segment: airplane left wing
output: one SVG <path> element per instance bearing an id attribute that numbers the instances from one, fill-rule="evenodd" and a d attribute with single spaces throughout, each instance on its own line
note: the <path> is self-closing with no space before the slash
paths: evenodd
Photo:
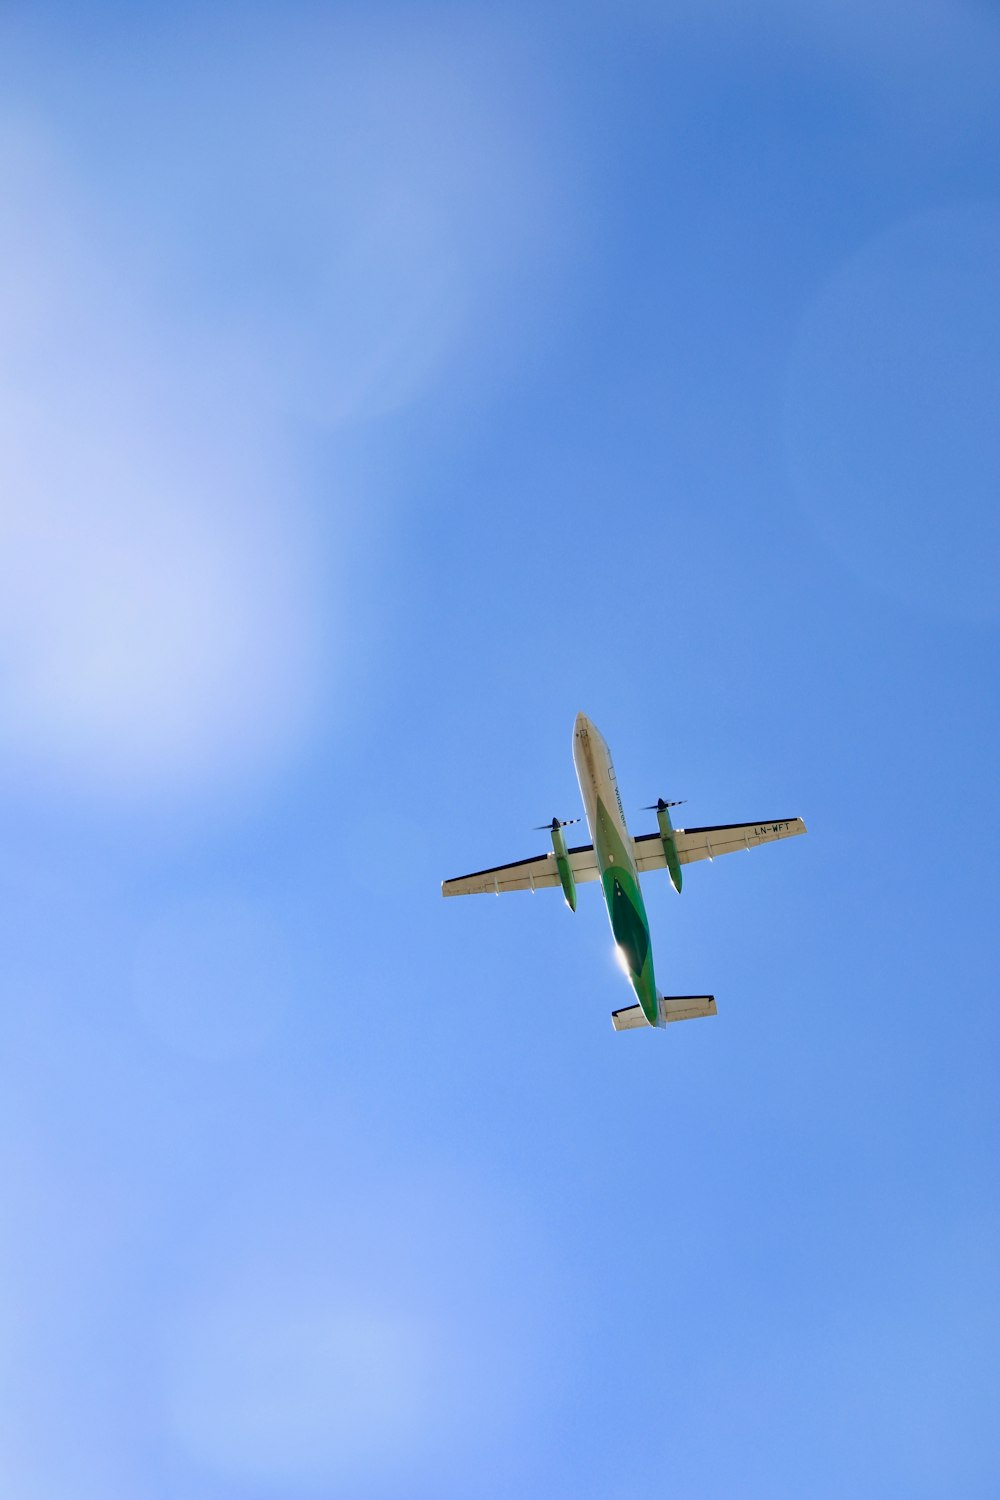
<path id="1" fill-rule="evenodd" d="M 441 893 L 445 896 L 484 893 L 499 894 L 511 891 L 536 890 L 561 885 L 554 853 L 550 852 L 535 858 L 515 862 L 443 881 Z M 574 847 L 567 851 L 574 880 L 577 884 L 598 879 L 599 871 L 592 845 Z"/>
<path id="2" fill-rule="evenodd" d="M 678 859 L 681 865 L 739 850 L 750 849 L 760 844 L 805 833 L 806 827 L 801 817 L 752 823 L 714 826 L 673 830 Z M 665 867 L 666 861 L 659 832 L 633 838 L 633 849 L 639 873 Z"/>

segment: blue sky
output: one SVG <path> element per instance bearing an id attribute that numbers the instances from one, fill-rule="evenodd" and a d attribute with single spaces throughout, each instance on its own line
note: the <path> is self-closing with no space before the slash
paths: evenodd
<path id="1" fill-rule="evenodd" d="M 1000 339 L 1000 21 L 984 4 L 633 3 L 618 6 L 7 6 L 0 26 L 0 783 L 5 932 L 0 1037 L 0 1483 L 17 1500 L 571 1497 L 994 1496 L 998 1487 L 995 915 Z M 629 819 L 658 796 L 685 798 L 691 824 L 802 814 L 808 838 L 690 870 L 681 900 L 653 876 L 645 884 L 661 988 L 718 995 L 717 1021 L 615 1037 L 608 1012 L 628 1000 L 595 887 L 570 917 L 557 896 L 441 902 L 440 878 L 542 850 L 534 825 L 580 812 L 569 738 L 582 708 L 611 741 Z"/>

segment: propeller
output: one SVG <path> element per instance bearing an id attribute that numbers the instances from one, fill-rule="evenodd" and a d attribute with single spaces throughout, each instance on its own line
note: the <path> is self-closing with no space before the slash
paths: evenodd
<path id="1" fill-rule="evenodd" d="M 687 799 L 682 799 L 673 801 L 669 801 L 659 798 L 656 804 L 647 806 L 642 810 L 662 811 L 668 808 L 683 805 Z"/>
<path id="2" fill-rule="evenodd" d="M 538 825 L 534 831 L 550 831 L 557 830 L 563 827 L 570 826 L 581 821 L 580 817 L 569 820 L 560 820 L 554 816 L 550 823 L 543 825 Z"/>

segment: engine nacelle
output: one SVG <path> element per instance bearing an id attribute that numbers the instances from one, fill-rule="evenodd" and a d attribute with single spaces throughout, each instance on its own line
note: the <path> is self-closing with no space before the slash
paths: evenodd
<path id="1" fill-rule="evenodd" d="M 557 868 L 566 903 L 571 910 L 575 912 L 577 906 L 575 881 L 570 862 L 567 848 L 561 826 L 554 819 L 550 831 Z"/>
<path id="2" fill-rule="evenodd" d="M 657 818 L 661 841 L 670 880 L 676 892 L 680 893 L 682 886 L 682 874 L 677 852 L 676 844 L 668 807 L 657 806 Z"/>

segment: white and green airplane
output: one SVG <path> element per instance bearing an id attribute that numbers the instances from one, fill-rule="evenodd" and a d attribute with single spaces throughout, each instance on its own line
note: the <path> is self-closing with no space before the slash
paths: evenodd
<path id="1" fill-rule="evenodd" d="M 639 882 L 639 873 L 666 868 L 675 891 L 682 891 L 682 865 L 807 832 L 802 819 L 792 818 L 684 829 L 672 827 L 669 808 L 679 804 L 658 800 L 656 807 L 658 831 L 632 838 L 628 832 L 614 766 L 607 743 L 592 722 L 580 712 L 574 726 L 573 755 L 582 798 L 593 843 L 568 849 L 562 831 L 567 824 L 554 817 L 549 827 L 553 848 L 546 854 L 443 881 L 443 896 L 532 890 L 561 886 L 568 906 L 576 911 L 576 884 L 600 879 L 621 966 L 632 984 L 639 1003 L 611 1013 L 616 1031 L 648 1026 L 665 1027 L 668 1023 L 717 1013 L 714 995 L 664 997 L 656 988 L 648 920 Z"/>

